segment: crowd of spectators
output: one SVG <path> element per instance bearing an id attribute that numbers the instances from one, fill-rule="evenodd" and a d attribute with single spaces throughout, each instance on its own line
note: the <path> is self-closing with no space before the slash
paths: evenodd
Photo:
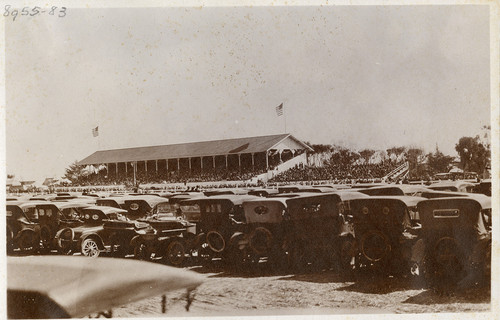
<path id="1" fill-rule="evenodd" d="M 161 171 L 144 171 L 136 172 L 136 184 L 149 184 L 172 183 L 203 182 L 212 181 L 243 181 L 248 180 L 255 176 L 265 172 L 265 169 L 254 169 L 250 168 L 232 169 L 227 169 L 212 169 L 201 171 L 175 171 L 171 172 Z M 132 174 L 117 176 L 114 174 L 107 175 L 104 170 L 98 173 L 80 177 L 78 180 L 73 182 L 72 186 L 88 186 L 111 185 L 133 185 L 134 179 Z"/>
<path id="2" fill-rule="evenodd" d="M 383 177 L 401 164 L 388 161 L 383 161 L 376 164 L 363 164 L 341 163 L 333 163 L 323 166 L 298 165 L 272 178 L 269 182 L 307 181 L 322 180 L 341 180 L 354 179 L 358 180 L 365 179 L 379 179 Z"/>

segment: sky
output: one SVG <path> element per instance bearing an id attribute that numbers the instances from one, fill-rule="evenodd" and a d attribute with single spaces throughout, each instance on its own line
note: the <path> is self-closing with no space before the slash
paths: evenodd
<path id="1" fill-rule="evenodd" d="M 33 17 L 18 16 L 15 21 L 5 18 L 6 132 L 6 150 L 7 172 L 25 180 L 38 180 L 48 177 L 61 177 L 68 165 L 98 150 L 265 135 L 287 132 L 304 141 L 349 146 L 355 149 L 385 149 L 395 146 L 415 146 L 431 152 L 437 147 L 446 154 L 456 155 L 454 148 L 460 137 L 480 135 L 482 126 L 490 123 L 490 61 L 489 6 L 467 5 L 445 6 L 327 6 L 148 8 L 67 8 L 65 17 L 60 18 L 46 14 Z M 283 102 L 285 116 L 278 117 L 274 108 Z M 91 129 L 99 126 L 99 137 L 93 137 Z"/>

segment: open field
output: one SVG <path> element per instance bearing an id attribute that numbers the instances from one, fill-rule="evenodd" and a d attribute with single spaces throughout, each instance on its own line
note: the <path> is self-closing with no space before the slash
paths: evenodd
<path id="1" fill-rule="evenodd" d="M 251 272 L 226 272 L 221 266 L 216 265 L 209 267 L 190 267 L 189 269 L 205 274 L 208 279 L 197 289 L 189 312 L 185 311 L 186 301 L 184 292 L 167 294 L 167 315 L 172 316 L 287 315 L 318 314 L 387 313 L 406 313 L 475 312 L 488 311 L 490 307 L 490 289 L 482 287 L 471 288 L 466 291 L 449 294 L 438 294 L 416 282 L 408 279 L 399 280 L 394 278 L 354 280 L 343 277 L 330 270 L 311 271 L 300 274 L 273 273 L 264 269 L 255 270 Z M 161 316 L 161 298 L 157 297 L 114 309 L 113 313 L 114 317 L 136 317 Z"/>

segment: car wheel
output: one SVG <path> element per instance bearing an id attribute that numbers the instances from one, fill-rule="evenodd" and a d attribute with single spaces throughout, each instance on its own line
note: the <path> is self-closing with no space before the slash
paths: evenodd
<path id="1" fill-rule="evenodd" d="M 184 261 L 185 257 L 185 247 L 182 241 L 178 240 L 173 240 L 168 245 L 166 250 L 166 254 L 164 258 L 166 263 L 173 266 L 181 266 Z"/>
<path id="2" fill-rule="evenodd" d="M 18 240 L 18 245 L 22 253 L 27 254 L 33 254 L 38 247 L 38 245 L 39 241 L 33 232 L 25 232 L 23 233 L 22 233 Z"/>
<path id="3" fill-rule="evenodd" d="M 88 257 L 97 258 L 100 254 L 100 250 L 97 241 L 96 241 L 92 238 L 87 238 L 82 242 L 81 249 L 81 254 L 84 256 Z"/>
<path id="4" fill-rule="evenodd" d="M 217 231 L 209 231 L 206 237 L 206 241 L 210 249 L 217 253 L 223 252 L 226 247 L 226 242 L 222 234 Z"/>
<path id="5" fill-rule="evenodd" d="M 362 254 L 368 261 L 372 262 L 378 262 L 386 258 L 392 249 L 388 238 L 383 232 L 376 230 L 371 230 L 364 234 L 360 241 L 360 250 Z"/>
<path id="6" fill-rule="evenodd" d="M 70 228 L 64 228 L 59 234 L 59 236 L 57 240 L 58 250 L 61 254 L 68 255 L 72 253 L 73 248 L 74 231 Z"/>
<path id="7" fill-rule="evenodd" d="M 273 243 L 273 237 L 271 232 L 267 228 L 261 227 L 257 227 L 251 234 L 249 238 L 249 244 L 252 249 L 256 254 L 261 255 L 266 255 L 271 248 Z"/>

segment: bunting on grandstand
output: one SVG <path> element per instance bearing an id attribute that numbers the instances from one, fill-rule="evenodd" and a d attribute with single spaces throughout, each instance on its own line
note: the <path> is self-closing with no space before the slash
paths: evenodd
<path id="1" fill-rule="evenodd" d="M 284 112 L 283 107 L 283 103 L 280 104 L 280 105 L 276 107 L 276 113 L 278 117 L 283 115 Z"/>

